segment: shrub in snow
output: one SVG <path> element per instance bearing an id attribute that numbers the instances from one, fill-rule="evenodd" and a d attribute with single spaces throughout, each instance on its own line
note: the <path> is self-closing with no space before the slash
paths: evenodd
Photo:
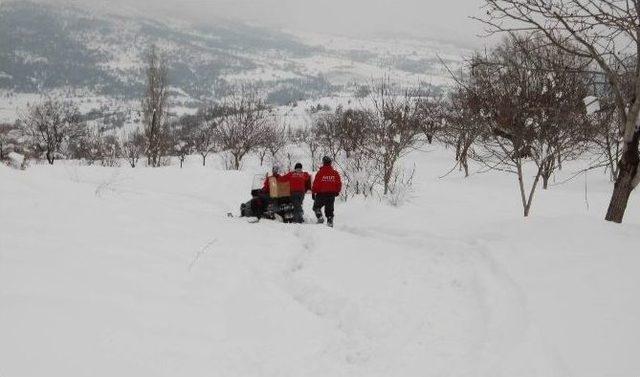
<path id="1" fill-rule="evenodd" d="M 415 173 L 415 167 L 412 169 L 407 171 L 403 170 L 395 173 L 393 178 L 390 183 L 389 191 L 384 197 L 388 203 L 394 206 L 400 206 L 404 204 L 413 197 L 413 185 Z"/>
<path id="2" fill-rule="evenodd" d="M 19 152 L 23 149 L 24 141 L 19 128 L 18 125 L 10 124 L 0 124 L 0 160 L 5 160 L 10 152 Z"/>
<path id="3" fill-rule="evenodd" d="M 343 199 L 353 196 L 360 195 L 367 197 L 374 196 L 376 187 L 380 181 L 380 177 L 374 161 L 367 159 L 360 155 L 352 155 L 348 158 L 339 158 L 336 163 L 342 175 L 343 187 Z"/>
<path id="4" fill-rule="evenodd" d="M 25 170 L 28 166 L 28 158 L 25 156 L 21 154 L 15 152 L 11 152 L 7 154 L 5 162 L 6 162 L 6 165 L 12 168 L 16 169 Z"/>

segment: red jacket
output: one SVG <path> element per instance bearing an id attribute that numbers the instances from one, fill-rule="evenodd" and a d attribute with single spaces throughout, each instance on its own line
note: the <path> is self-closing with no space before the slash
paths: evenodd
<path id="1" fill-rule="evenodd" d="M 341 179 L 339 173 L 330 165 L 323 165 L 316 174 L 314 180 L 312 188 L 312 192 L 315 194 L 321 193 L 328 194 L 333 194 L 337 195 L 340 193 L 342 186 Z"/>
<path id="2" fill-rule="evenodd" d="M 306 172 L 300 171 L 292 171 L 283 176 L 282 179 L 290 183 L 290 191 L 293 193 L 304 193 L 311 189 L 311 179 L 310 175 Z"/>

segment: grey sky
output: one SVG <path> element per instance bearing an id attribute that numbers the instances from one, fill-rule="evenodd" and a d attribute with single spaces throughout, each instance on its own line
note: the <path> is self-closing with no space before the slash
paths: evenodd
<path id="1" fill-rule="evenodd" d="M 108 0 L 65 0 L 76 3 L 82 3 L 87 1 L 100 2 L 111 7 L 125 4 L 138 8 L 145 8 L 152 4 L 156 7 L 160 6 L 165 13 L 204 21 L 218 17 L 241 19 L 296 30 L 313 31 L 355 35 L 371 35 L 377 33 L 407 33 L 419 36 L 443 38 L 464 42 L 470 44 L 480 44 L 475 35 L 481 32 L 482 27 L 478 22 L 468 19 L 472 15 L 478 15 L 483 0 Z"/>

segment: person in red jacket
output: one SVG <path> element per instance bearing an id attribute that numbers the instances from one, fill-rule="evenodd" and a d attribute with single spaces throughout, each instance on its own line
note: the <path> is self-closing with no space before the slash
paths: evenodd
<path id="1" fill-rule="evenodd" d="M 278 165 L 274 165 L 272 168 L 272 177 L 275 177 L 278 182 L 282 182 L 282 177 L 280 174 L 280 169 Z M 263 191 L 267 196 L 268 198 L 270 191 L 269 184 L 269 180 L 270 176 L 267 176 L 264 181 L 263 186 Z"/>
<path id="2" fill-rule="evenodd" d="M 281 178 L 285 181 L 288 181 L 290 185 L 290 198 L 294 208 L 294 221 L 300 223 L 304 222 L 303 215 L 303 204 L 305 193 L 311 189 L 311 179 L 310 175 L 302 170 L 302 164 L 298 162 L 295 166 L 293 171 L 288 173 Z"/>
<path id="3" fill-rule="evenodd" d="M 269 180 L 270 176 L 267 175 L 264 181 L 263 185 L 262 190 L 255 190 L 258 191 L 252 199 L 250 204 L 252 212 L 260 219 L 263 215 L 272 201 L 270 197 L 270 189 Z M 279 166 L 275 165 L 272 168 L 272 176 L 275 177 L 278 181 L 282 181 L 282 177 L 279 173 Z M 252 195 L 254 195 L 253 192 L 252 190 Z"/>
<path id="4" fill-rule="evenodd" d="M 329 226 L 333 227 L 334 207 L 335 197 L 340 194 L 342 187 L 341 179 L 339 174 L 332 166 L 332 161 L 330 157 L 326 156 L 322 159 L 323 165 L 315 175 L 312 187 L 312 193 L 314 201 L 313 209 L 315 213 L 319 223 L 325 222 L 321 211 L 324 206 L 324 211 L 327 218 L 327 222 Z"/>

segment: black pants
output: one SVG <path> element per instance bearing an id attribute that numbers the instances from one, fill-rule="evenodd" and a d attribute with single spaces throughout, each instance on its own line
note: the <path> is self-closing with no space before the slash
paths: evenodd
<path id="1" fill-rule="evenodd" d="M 334 216 L 334 212 L 335 194 L 328 194 L 320 193 L 315 195 L 314 206 L 313 204 L 313 209 L 319 219 L 322 215 L 321 210 L 324 207 L 325 216 L 329 219 L 332 219 Z"/>
<path id="2" fill-rule="evenodd" d="M 290 199 L 294 207 L 294 221 L 300 223 L 304 222 L 303 215 L 303 203 L 305 195 L 304 191 L 303 193 L 293 192 L 295 193 L 291 193 Z"/>

